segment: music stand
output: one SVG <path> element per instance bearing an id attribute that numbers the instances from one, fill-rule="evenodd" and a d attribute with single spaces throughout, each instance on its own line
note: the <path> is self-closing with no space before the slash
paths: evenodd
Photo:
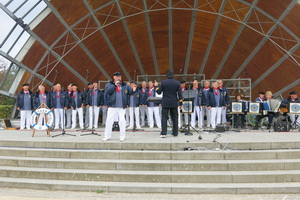
<path id="1" fill-rule="evenodd" d="M 195 90 L 190 90 L 190 87 L 188 87 L 188 90 L 183 92 L 182 95 L 184 102 L 187 102 L 186 105 L 182 105 L 185 106 L 186 106 L 187 109 L 186 112 L 181 112 L 183 113 L 192 114 L 194 111 L 194 99 L 195 99 L 197 94 Z M 188 125 L 185 125 L 185 126 L 181 132 L 182 132 L 186 133 L 184 134 L 188 136 L 194 135 L 191 132 L 191 127 L 195 132 L 199 133 L 195 128 L 191 126 L 190 121 L 191 123 L 191 119 L 188 116 Z M 184 106 L 183 109 L 185 110 Z M 199 118 L 198 120 L 200 120 Z"/>
<path id="2" fill-rule="evenodd" d="M 300 126 L 299 122 L 297 121 L 300 114 L 300 102 L 290 102 L 289 105 L 289 113 L 287 114 L 294 115 L 295 115 L 295 121 L 291 124 L 292 130 L 293 128 L 294 126 L 296 130 L 297 125 Z M 300 129 L 299 130 L 300 132 Z"/>

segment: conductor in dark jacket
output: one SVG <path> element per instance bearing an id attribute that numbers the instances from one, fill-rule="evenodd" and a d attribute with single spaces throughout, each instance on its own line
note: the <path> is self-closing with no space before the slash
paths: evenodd
<path id="1" fill-rule="evenodd" d="M 169 111 L 170 111 L 171 118 L 173 123 L 173 136 L 177 136 L 178 134 L 178 100 L 182 102 L 182 94 L 180 88 L 180 82 L 174 79 L 173 78 L 173 72 L 169 70 L 166 73 L 168 79 L 162 81 L 160 86 L 158 86 L 158 84 L 155 80 L 156 92 L 159 94 L 163 93 L 162 104 L 162 128 L 161 137 L 164 138 L 166 137 L 167 129 L 167 122 Z"/>

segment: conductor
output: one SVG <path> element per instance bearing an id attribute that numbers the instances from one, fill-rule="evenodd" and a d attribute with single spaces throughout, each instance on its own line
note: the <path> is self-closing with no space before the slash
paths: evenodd
<path id="1" fill-rule="evenodd" d="M 168 70 L 166 73 L 166 75 L 168 79 L 162 81 L 160 87 L 157 82 L 156 80 L 155 83 L 155 88 L 157 93 L 159 94 L 163 93 L 162 102 L 162 129 L 160 137 L 162 138 L 166 138 L 167 128 L 167 122 L 169 111 L 170 113 L 173 124 L 173 134 L 172 134 L 175 138 L 178 134 L 178 98 L 180 103 L 181 101 L 182 103 L 182 94 L 180 88 L 180 82 L 172 78 L 174 76 L 172 71 Z"/>

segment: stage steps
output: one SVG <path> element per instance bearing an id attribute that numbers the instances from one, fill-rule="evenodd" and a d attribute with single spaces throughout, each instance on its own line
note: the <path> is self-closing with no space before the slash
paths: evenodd
<path id="1" fill-rule="evenodd" d="M 182 151 L 128 150 L 71 149 L 36 148 L 12 147 L 2 147 L 0 149 L 0 187 L 6 187 L 51 190 L 90 191 L 117 192 L 168 193 L 236 194 L 277 193 L 300 193 L 300 150 L 296 149 L 268 150 L 250 150 L 236 151 L 214 150 L 208 151 L 202 150 Z"/>

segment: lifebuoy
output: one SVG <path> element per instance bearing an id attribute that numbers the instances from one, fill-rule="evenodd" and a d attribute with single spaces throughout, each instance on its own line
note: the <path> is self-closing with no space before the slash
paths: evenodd
<path id="1" fill-rule="evenodd" d="M 34 111 L 31 116 L 31 126 L 36 130 L 45 130 L 49 129 L 52 125 L 54 120 L 54 116 L 52 111 L 50 109 L 46 108 L 39 108 Z M 37 120 L 38 116 L 42 117 L 41 116 L 41 115 L 46 119 L 42 119 L 44 118 Z"/>

